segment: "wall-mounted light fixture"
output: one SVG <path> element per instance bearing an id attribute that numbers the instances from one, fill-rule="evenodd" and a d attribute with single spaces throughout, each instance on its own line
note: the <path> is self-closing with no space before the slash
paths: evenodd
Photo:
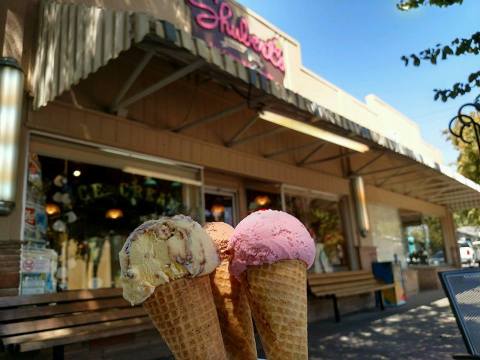
<path id="1" fill-rule="evenodd" d="M 352 176 L 350 179 L 351 185 L 352 195 L 355 207 L 355 213 L 359 232 L 362 237 L 367 237 L 370 230 L 370 225 L 368 213 L 367 209 L 367 205 L 365 193 L 365 188 L 362 176 Z"/>
<path id="2" fill-rule="evenodd" d="M 11 58 L 0 57 L 0 215 L 6 215 L 10 214 L 15 205 L 17 174 L 17 161 L 19 149 L 19 140 L 21 121 L 21 115 L 23 103 L 23 96 L 24 74 L 17 61 Z"/>
<path id="3" fill-rule="evenodd" d="M 369 151 L 369 147 L 362 143 L 333 133 L 307 123 L 290 118 L 279 114 L 267 111 L 264 111 L 259 114 L 261 119 L 290 129 L 328 142 L 362 153 Z"/>

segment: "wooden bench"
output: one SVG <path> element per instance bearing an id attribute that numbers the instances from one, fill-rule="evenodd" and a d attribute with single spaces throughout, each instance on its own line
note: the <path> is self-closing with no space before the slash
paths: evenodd
<path id="1" fill-rule="evenodd" d="M 382 310 L 384 309 L 382 290 L 393 288 L 395 284 L 388 284 L 376 279 L 372 273 L 368 271 L 350 271 L 346 272 L 324 273 L 308 273 L 308 284 L 311 293 L 317 297 L 332 298 L 336 322 L 340 322 L 340 315 L 337 300 L 338 298 L 367 293 L 375 293 L 376 297 L 376 301 Z"/>
<path id="2" fill-rule="evenodd" d="M 133 307 L 122 298 L 122 289 L 99 289 L 95 290 L 84 290 L 68 291 L 54 294 L 0 297 L 0 339 L 4 350 L 8 352 L 25 352 L 49 348 L 53 348 L 53 359 L 63 359 L 64 351 L 64 345 L 97 339 L 133 333 L 153 328 L 153 325 L 141 306 Z"/>

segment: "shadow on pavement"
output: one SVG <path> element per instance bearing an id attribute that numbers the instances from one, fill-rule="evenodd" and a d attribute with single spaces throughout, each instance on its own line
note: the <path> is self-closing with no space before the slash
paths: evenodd
<path id="1" fill-rule="evenodd" d="M 366 312 L 344 317 L 341 323 L 337 324 L 332 321 L 322 321 L 311 324 L 309 328 L 309 359 L 451 359 L 452 354 L 467 353 L 448 302 L 440 290 L 422 294 L 405 306 L 388 310 L 383 313 Z"/>

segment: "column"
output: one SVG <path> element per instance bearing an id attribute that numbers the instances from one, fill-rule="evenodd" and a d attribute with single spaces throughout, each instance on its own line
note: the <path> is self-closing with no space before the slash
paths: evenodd
<path id="1" fill-rule="evenodd" d="M 452 213 L 446 208 L 446 215 L 440 219 L 442 228 L 444 242 L 445 254 L 446 260 L 448 264 L 453 266 L 460 267 L 461 265 L 459 250 L 456 237 L 456 229 Z"/>

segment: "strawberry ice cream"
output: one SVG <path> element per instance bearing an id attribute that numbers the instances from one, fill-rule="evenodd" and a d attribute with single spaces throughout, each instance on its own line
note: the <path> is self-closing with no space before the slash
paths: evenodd
<path id="1" fill-rule="evenodd" d="M 229 242 L 228 251 L 233 254 L 230 265 L 230 271 L 235 277 L 239 278 L 242 272 L 246 270 L 248 266 L 257 266 L 267 264 L 272 264 L 282 260 L 301 260 L 309 267 L 313 264 L 315 253 L 315 248 L 314 241 L 305 227 L 300 221 L 293 216 L 281 211 L 270 210 L 254 212 L 241 221 L 237 226 L 233 235 Z"/>

